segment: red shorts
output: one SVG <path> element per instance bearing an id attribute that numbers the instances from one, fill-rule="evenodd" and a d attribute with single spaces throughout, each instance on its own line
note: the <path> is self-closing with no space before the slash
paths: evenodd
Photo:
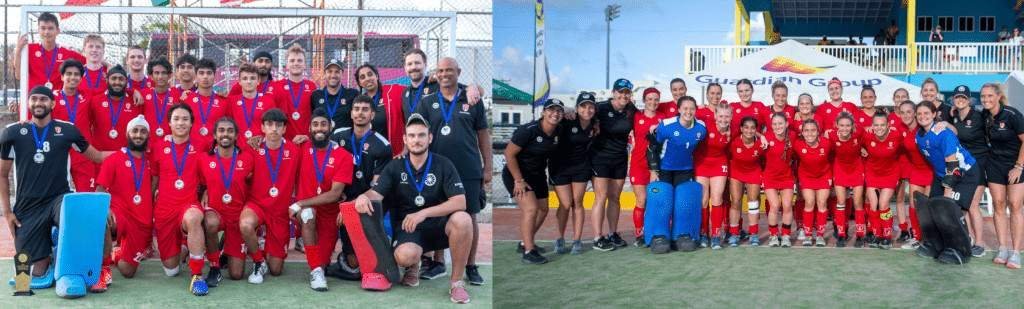
<path id="1" fill-rule="evenodd" d="M 935 176 L 933 171 L 928 167 L 915 167 L 910 168 L 909 183 L 917 186 L 924 187 L 932 185 L 933 179 Z"/>
<path id="2" fill-rule="evenodd" d="M 746 184 L 753 184 L 762 185 L 762 176 L 759 171 L 753 172 L 742 172 L 734 170 L 730 173 L 729 178 L 735 180 L 742 182 Z"/>
<path id="3" fill-rule="evenodd" d="M 317 236 L 319 249 L 320 261 L 325 265 L 330 263 L 338 240 L 339 228 L 337 224 L 337 218 L 340 211 L 337 203 L 316 208 Z"/>
<path id="4" fill-rule="evenodd" d="M 265 225 L 265 250 L 268 255 L 283 259 L 287 257 L 287 247 L 290 241 L 290 237 L 289 228 L 290 220 L 287 216 L 287 211 L 283 214 L 273 214 L 262 207 L 249 201 L 245 206 L 254 212 L 258 218 L 260 225 Z"/>
<path id="5" fill-rule="evenodd" d="M 70 169 L 72 181 L 75 187 L 75 192 L 95 192 L 95 182 L 98 170 L 97 165 L 86 159 L 80 154 L 73 152 L 71 156 L 71 165 Z"/>
<path id="6" fill-rule="evenodd" d="M 803 177 L 799 177 L 799 185 L 800 189 L 809 189 L 813 190 L 830 189 L 832 188 L 832 179 L 825 177 L 815 178 Z"/>
<path id="7" fill-rule="evenodd" d="M 841 168 L 834 168 L 834 186 L 852 187 L 863 186 L 865 183 L 865 174 L 863 168 L 856 168 L 852 170 L 845 170 Z"/>
<path id="8" fill-rule="evenodd" d="M 909 179 L 913 171 L 913 167 L 906 155 L 900 155 L 899 160 L 899 169 L 900 179 Z"/>
<path id="9" fill-rule="evenodd" d="M 776 177 L 778 178 L 765 177 L 763 180 L 764 183 L 763 186 L 764 189 L 774 189 L 778 190 L 793 189 L 795 184 L 794 178 L 790 177 Z"/>
<path id="10" fill-rule="evenodd" d="M 899 177 L 898 173 L 894 172 L 887 175 L 874 175 L 871 173 L 867 173 L 866 181 L 867 187 L 878 188 L 882 188 L 895 189 L 899 181 Z"/>
<path id="11" fill-rule="evenodd" d="M 695 175 L 699 177 L 706 177 L 710 178 L 712 177 L 729 176 L 729 170 L 728 163 L 724 160 L 709 160 L 705 159 L 696 166 L 695 171 Z"/>
<path id="12" fill-rule="evenodd" d="M 115 262 L 123 261 L 133 266 L 138 266 L 141 261 L 145 259 L 146 251 L 150 248 L 153 237 L 153 227 L 152 222 L 139 222 L 123 210 L 125 208 L 112 205 L 113 216 L 116 226 L 117 241 L 119 248 L 119 253 Z"/>
<path id="13" fill-rule="evenodd" d="M 181 246 L 185 241 L 185 232 L 182 227 L 183 217 L 187 210 L 194 209 L 201 211 L 205 210 L 200 204 L 190 204 L 178 208 L 175 210 L 164 210 L 155 212 L 155 225 L 158 248 L 161 260 L 166 260 L 172 258 L 176 258 L 181 252 Z M 157 209 L 161 209 L 158 205 Z"/>
<path id="14" fill-rule="evenodd" d="M 213 208 L 207 208 L 205 213 L 216 213 L 220 219 L 219 231 L 224 232 L 223 244 L 221 246 L 223 253 L 228 256 L 245 260 L 245 245 L 239 227 L 239 214 L 231 215 L 232 214 L 225 215 L 219 211 Z"/>
<path id="15" fill-rule="evenodd" d="M 631 185 L 642 185 L 646 186 L 651 182 L 650 171 L 648 168 L 646 160 L 634 160 L 630 161 L 628 170 L 629 180 Z"/>

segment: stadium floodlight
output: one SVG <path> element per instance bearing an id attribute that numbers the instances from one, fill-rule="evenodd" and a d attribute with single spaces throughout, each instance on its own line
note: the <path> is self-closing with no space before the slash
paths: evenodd
<path id="1" fill-rule="evenodd" d="M 606 32 L 606 87 L 611 88 L 610 81 L 610 25 L 613 20 L 619 17 L 619 13 L 621 12 L 621 5 L 613 4 L 609 5 L 605 8 Z"/>

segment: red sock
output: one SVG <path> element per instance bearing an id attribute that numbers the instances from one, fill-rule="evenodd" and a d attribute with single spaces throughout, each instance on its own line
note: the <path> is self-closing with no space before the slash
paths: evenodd
<path id="1" fill-rule="evenodd" d="M 790 236 L 791 234 L 791 229 L 792 225 L 790 224 L 783 224 L 782 227 L 782 235 L 785 236 Z"/>
<path id="2" fill-rule="evenodd" d="M 867 220 L 867 227 L 868 231 L 874 235 L 878 235 L 876 228 L 878 225 L 877 220 L 878 216 L 876 211 L 869 209 L 871 208 L 866 208 Z"/>
<path id="3" fill-rule="evenodd" d="M 207 252 L 206 257 L 210 264 L 211 269 L 212 268 L 219 268 L 220 266 L 220 261 L 221 251 L 219 250 L 211 250 L 213 251 Z"/>
<path id="4" fill-rule="evenodd" d="M 916 210 L 914 207 L 910 207 L 912 208 L 909 208 L 909 217 L 911 225 L 914 231 L 914 235 L 916 240 L 920 241 L 921 239 L 921 231 L 920 226 L 917 215 Z"/>
<path id="5" fill-rule="evenodd" d="M 708 207 L 702 207 L 701 210 L 701 226 L 700 230 L 702 234 L 707 235 L 708 235 L 709 227 L 709 211 L 710 211 Z"/>
<path id="6" fill-rule="evenodd" d="M 310 271 L 314 269 L 321 266 L 319 259 L 319 245 L 314 245 L 306 244 L 304 247 L 306 256 L 307 264 L 309 265 Z"/>
<path id="7" fill-rule="evenodd" d="M 717 237 L 721 235 L 721 229 L 726 210 L 721 206 L 712 206 L 710 211 L 711 213 L 711 236 Z"/>
<path id="8" fill-rule="evenodd" d="M 892 217 L 889 210 L 882 210 L 879 217 L 881 228 L 882 233 L 882 237 L 886 239 L 891 239 L 892 231 Z"/>
<path id="9" fill-rule="evenodd" d="M 866 232 L 866 221 L 867 219 L 865 215 L 865 210 L 855 210 L 856 237 L 861 238 L 865 236 Z"/>
<path id="10" fill-rule="evenodd" d="M 640 235 L 643 234 L 644 220 L 644 216 L 645 208 L 636 207 L 633 209 L 632 218 L 635 229 L 634 232 L 635 237 Z"/>
<path id="11" fill-rule="evenodd" d="M 189 267 L 192 275 L 202 275 L 202 269 L 204 265 L 204 261 L 203 256 L 198 256 L 190 255 L 190 258 L 188 262 Z"/>
<path id="12" fill-rule="evenodd" d="M 828 213 L 827 211 L 818 211 L 816 214 L 815 222 L 818 235 L 816 236 L 820 236 L 823 237 L 824 235 Z"/>
<path id="13" fill-rule="evenodd" d="M 730 223 L 729 230 L 731 236 L 736 236 L 738 237 L 740 233 L 739 227 L 738 223 L 737 225 L 731 225 Z"/>
<path id="14" fill-rule="evenodd" d="M 830 196 L 827 200 L 827 211 L 834 211 L 836 207 L 837 203 L 837 200 L 835 196 Z"/>
<path id="15" fill-rule="evenodd" d="M 903 223 L 899 223 L 898 225 L 901 232 L 902 233 L 906 233 L 908 230 L 908 223 L 906 222 L 901 222 Z"/>
<path id="16" fill-rule="evenodd" d="M 803 223 L 802 228 L 804 232 L 807 237 L 811 237 L 812 233 L 812 229 L 814 220 L 814 210 L 803 210 Z"/>
<path id="17" fill-rule="evenodd" d="M 802 199 L 796 201 L 794 207 L 793 205 L 794 212 L 802 212 L 804 208 L 804 202 Z M 796 226 L 800 227 L 802 224 L 803 219 L 801 215 L 796 215 L 798 214 L 794 213 L 793 219 Z"/>
<path id="18" fill-rule="evenodd" d="M 253 251 L 249 253 L 254 263 L 260 263 L 264 261 L 264 255 L 262 251 L 257 249 L 255 250 L 251 250 Z"/>
<path id="19" fill-rule="evenodd" d="M 769 232 L 771 236 L 777 236 L 779 231 L 778 225 L 769 225 Z"/>
<path id="20" fill-rule="evenodd" d="M 834 220 L 838 236 L 841 238 L 846 238 L 846 233 L 847 219 L 845 207 L 841 208 L 837 207 L 835 211 L 833 219 Z"/>
<path id="21" fill-rule="evenodd" d="M 748 226 L 748 232 L 752 237 L 756 237 L 758 235 L 759 231 L 759 225 L 757 224 L 753 224 Z"/>

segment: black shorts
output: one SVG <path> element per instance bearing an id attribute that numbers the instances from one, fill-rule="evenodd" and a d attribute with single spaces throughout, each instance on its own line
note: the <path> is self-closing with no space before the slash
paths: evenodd
<path id="1" fill-rule="evenodd" d="M 524 174 L 523 177 L 529 187 L 528 191 L 532 191 L 537 199 L 547 199 L 549 195 L 549 191 L 548 184 L 545 180 L 545 175 L 536 175 Z M 502 180 L 504 185 L 510 196 L 514 196 L 514 180 L 509 170 L 507 168 L 502 171 Z"/>
<path id="2" fill-rule="evenodd" d="M 33 262 L 49 257 L 52 252 L 53 243 L 51 238 L 52 228 L 58 225 L 61 204 L 63 199 L 63 193 L 55 196 L 40 198 L 19 198 L 13 210 L 15 217 L 21 222 L 21 227 L 15 229 L 15 252 L 27 252 Z"/>
<path id="3" fill-rule="evenodd" d="M 465 190 L 466 204 L 466 212 L 472 215 L 479 213 L 483 208 L 486 202 L 486 196 L 484 195 L 483 188 L 482 179 L 463 179 L 463 185 Z"/>
<path id="4" fill-rule="evenodd" d="M 973 167 L 965 173 L 961 180 L 953 189 L 953 193 L 951 197 L 962 209 L 966 210 L 970 208 L 977 186 L 979 185 L 977 181 L 978 177 L 977 174 L 981 172 L 978 168 Z M 942 177 L 934 177 L 931 187 L 930 197 L 944 196 L 943 195 L 945 187 L 942 184 Z"/>
<path id="5" fill-rule="evenodd" d="M 570 170 L 565 170 L 554 172 L 554 174 L 550 176 L 549 183 L 554 186 L 568 185 L 572 183 L 586 183 L 591 180 L 593 175 L 590 167 L 585 167 L 583 168 L 574 168 Z"/>
<path id="6" fill-rule="evenodd" d="M 658 171 L 658 177 L 659 181 L 664 182 L 671 183 L 673 187 L 685 182 L 694 180 L 695 178 L 694 170 L 684 170 L 682 171 Z"/>
<path id="7" fill-rule="evenodd" d="M 627 162 L 624 158 L 623 160 L 615 160 L 607 162 L 593 162 L 591 167 L 594 177 L 607 178 L 619 180 L 625 180 L 627 173 Z"/>
<path id="8" fill-rule="evenodd" d="M 985 165 L 987 181 L 996 184 L 1007 185 L 1010 183 L 1009 174 L 1014 165 L 1013 160 L 1001 160 L 993 158 L 990 158 Z M 1018 179 L 1019 184 L 1024 179 Z"/>
<path id="9" fill-rule="evenodd" d="M 984 186 L 988 184 L 987 170 L 988 162 L 990 161 L 989 157 L 986 153 L 985 155 L 974 155 L 976 162 L 974 166 L 977 168 L 978 172 L 977 182 L 979 186 Z"/>
<path id="10" fill-rule="evenodd" d="M 421 247 L 423 252 L 446 249 L 449 248 L 449 241 L 445 230 L 448 220 L 448 216 L 442 217 L 434 217 L 428 218 L 421 222 L 412 233 L 405 232 L 402 228 L 402 220 L 397 220 L 392 222 L 392 226 L 394 233 L 394 247 L 396 248 L 404 243 L 413 243 Z"/>

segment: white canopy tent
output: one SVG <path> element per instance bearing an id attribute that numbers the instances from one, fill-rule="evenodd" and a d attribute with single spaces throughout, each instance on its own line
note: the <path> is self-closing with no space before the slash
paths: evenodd
<path id="1" fill-rule="evenodd" d="M 809 93 L 817 105 L 828 99 L 827 84 L 832 77 L 838 77 L 843 83 L 843 99 L 860 106 L 860 93 L 863 85 L 870 85 L 875 89 L 877 96 L 876 105 L 885 106 L 893 106 L 892 95 L 899 87 L 908 90 L 911 100 L 920 101 L 920 88 L 916 86 L 845 61 L 821 52 L 795 41 L 789 40 L 761 51 L 747 55 L 734 61 L 716 67 L 712 69 L 685 76 L 689 94 L 703 101 L 704 91 L 708 84 L 716 82 L 723 86 L 723 99 L 733 102 L 738 101 L 735 84 L 743 78 L 751 80 L 754 87 L 753 100 L 762 102 L 767 105 L 774 104 L 771 95 L 771 85 L 776 81 L 784 81 L 789 89 L 788 103 L 795 106 L 800 93 Z"/>
<path id="2" fill-rule="evenodd" d="M 1019 110 L 1024 110 L 1024 71 L 1014 71 L 1009 74 L 1004 84 L 1009 105 L 1014 107 Z"/>

